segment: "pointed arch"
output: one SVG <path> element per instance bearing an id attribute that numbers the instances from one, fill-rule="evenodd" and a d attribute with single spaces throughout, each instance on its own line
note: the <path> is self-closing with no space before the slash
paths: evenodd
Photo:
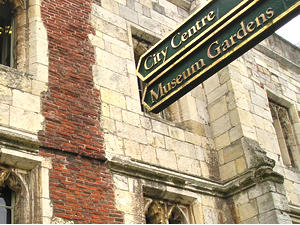
<path id="1" fill-rule="evenodd" d="M 188 206 L 182 205 L 178 203 L 165 200 L 161 200 L 153 199 L 148 197 L 144 197 L 144 205 L 145 219 L 147 224 L 188 224 L 192 221 L 189 220 L 190 215 L 190 211 Z"/>
<path id="2" fill-rule="evenodd" d="M 24 178 L 18 171 L 18 170 L 3 166 L 0 166 L 0 192 L 3 196 L 7 196 L 8 192 L 11 199 L 11 203 L 9 206 L 5 206 L 7 211 L 7 217 L 12 217 L 7 219 L 8 222 L 15 223 L 19 223 L 30 222 L 25 218 L 29 218 L 30 200 L 30 195 L 27 182 Z"/>
<path id="3" fill-rule="evenodd" d="M 176 204 L 172 206 L 170 213 L 168 216 L 169 225 L 170 224 L 189 224 L 189 221 L 186 209 L 184 212 L 184 209 Z"/>

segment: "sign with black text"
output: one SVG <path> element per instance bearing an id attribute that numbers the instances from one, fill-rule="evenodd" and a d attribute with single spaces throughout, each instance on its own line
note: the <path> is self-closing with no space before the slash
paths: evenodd
<path id="1" fill-rule="evenodd" d="M 270 35 L 277 29 L 299 13 L 300 4 L 299 0 L 253 0 L 237 13 L 229 18 L 224 23 L 203 39 L 197 43 L 173 62 L 154 75 L 146 85 L 143 97 L 143 104 L 147 110 L 156 113 L 167 107 L 175 101 L 234 60 L 265 38 Z"/>
<path id="2" fill-rule="evenodd" d="M 159 42 L 144 54 L 140 58 L 137 68 L 137 76 L 143 81 L 150 81 L 158 72 L 177 59 L 185 52 L 212 32 L 226 21 L 236 14 L 242 9 L 254 0 L 212 0 L 203 8 L 195 12 L 182 24 L 175 30 L 165 38 Z"/>

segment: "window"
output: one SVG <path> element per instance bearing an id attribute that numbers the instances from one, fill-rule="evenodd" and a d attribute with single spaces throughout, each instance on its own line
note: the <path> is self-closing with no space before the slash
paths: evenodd
<path id="1" fill-rule="evenodd" d="M 50 224 L 51 220 L 53 217 L 52 208 L 48 190 L 49 184 L 49 171 L 52 167 L 50 159 L 46 159 L 38 155 L 38 153 L 32 153 L 31 151 L 36 149 L 32 147 L 30 152 L 23 149 L 27 149 L 29 145 L 21 145 L 28 139 L 18 139 L 20 140 L 24 140 L 19 146 L 23 146 L 22 150 L 15 150 L 11 149 L 12 143 L 17 147 L 18 143 L 14 139 L 10 142 L 9 138 L 5 139 L 10 148 L 6 148 L 5 142 L 1 142 L 0 155 L 0 223 L 30 224 L 39 223 L 43 223 Z"/>
<path id="2" fill-rule="evenodd" d="M 142 55 L 144 53 L 152 46 L 151 42 L 144 40 L 135 35 L 132 36 L 132 37 L 134 49 L 134 56 L 136 68 L 139 60 L 139 59 Z M 137 77 L 138 87 L 139 91 L 140 99 L 142 99 L 143 93 L 143 91 L 145 87 L 144 83 Z M 144 113 L 145 109 L 142 105 L 142 110 Z"/>
<path id="3" fill-rule="evenodd" d="M 7 0 L 2 1 L 0 0 L 0 64 L 2 64 L 8 66 L 13 66 L 13 34 L 14 36 L 13 27 L 13 5 Z"/>
<path id="4" fill-rule="evenodd" d="M 14 208 L 13 193 L 6 185 L 4 188 L 0 188 L 0 224 L 11 224 L 15 222 L 13 220 Z"/>
<path id="5" fill-rule="evenodd" d="M 159 39 L 144 33 L 133 28 L 132 30 L 133 34 L 132 36 L 134 51 L 134 55 L 136 68 L 140 57 L 158 41 Z M 142 101 L 143 93 L 145 86 L 145 84 L 138 78 L 137 77 L 138 83 L 139 93 L 141 101 Z M 167 110 L 163 110 L 158 114 L 148 113 L 155 117 L 159 117 L 164 119 L 168 119 Z M 144 106 L 142 104 L 142 110 L 143 112 L 147 112 Z"/>
<path id="6" fill-rule="evenodd" d="M 9 182 L 8 179 L 10 175 L 10 170 L 4 167 L 0 166 L 0 223 L 3 224 L 9 224 L 13 223 L 14 210 L 13 191 L 8 187 L 7 182 Z"/>
<path id="7" fill-rule="evenodd" d="M 273 120 L 273 125 L 275 129 L 279 144 L 283 161 L 284 164 L 291 167 L 296 167 L 297 163 L 296 162 L 298 156 L 296 155 L 297 151 L 297 143 L 294 132 L 293 127 L 289 113 L 288 108 L 285 107 L 274 102 L 270 101 L 270 107 Z"/>
<path id="8" fill-rule="evenodd" d="M 150 198 L 145 197 L 144 199 L 145 207 L 145 215 L 146 223 L 149 224 L 186 224 L 190 223 L 190 213 L 189 206 L 184 205 L 174 202 L 163 200 L 158 200 Z"/>

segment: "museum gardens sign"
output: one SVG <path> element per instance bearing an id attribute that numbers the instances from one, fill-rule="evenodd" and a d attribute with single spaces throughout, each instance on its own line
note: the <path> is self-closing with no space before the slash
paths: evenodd
<path id="1" fill-rule="evenodd" d="M 137 75 L 146 85 L 144 90 L 143 99 L 143 105 L 150 111 L 156 113 L 162 110 L 177 100 L 192 89 L 224 67 L 265 38 L 271 34 L 277 29 L 299 13 L 300 4 L 300 0 L 212 0 L 202 9 L 197 11 L 186 20 L 183 24 L 164 39 L 159 42 L 143 55 L 138 62 Z"/>

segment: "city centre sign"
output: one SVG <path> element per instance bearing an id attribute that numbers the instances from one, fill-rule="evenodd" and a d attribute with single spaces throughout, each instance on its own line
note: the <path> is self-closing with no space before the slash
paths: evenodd
<path id="1" fill-rule="evenodd" d="M 148 68 L 155 64 L 162 62 L 157 68 L 152 71 L 156 71 L 145 79 L 146 85 L 143 96 L 143 104 L 147 110 L 156 113 L 162 110 L 168 106 L 198 85 L 237 58 L 272 33 L 281 26 L 299 13 L 300 4 L 299 0 L 252 0 L 250 3 L 245 1 L 239 1 L 244 3 L 242 8 L 238 7 L 239 11 L 233 14 L 217 26 L 210 25 L 215 27 L 212 32 L 204 31 L 206 35 L 199 38 L 197 37 L 202 35 L 195 36 L 195 42 L 191 35 L 189 43 L 188 40 L 190 27 L 188 28 L 185 36 L 178 33 L 167 37 L 171 42 L 171 46 L 183 45 L 183 40 L 186 40 L 190 45 L 181 49 L 181 53 L 168 62 L 166 51 L 154 56 L 150 49 L 150 54 L 146 53 L 144 58 L 144 63 Z M 213 21 L 216 16 L 215 11 L 211 11 L 206 15 L 207 21 Z M 214 24 L 219 23 L 216 20 Z M 230 0 L 225 2 L 232 2 Z"/>
<path id="2" fill-rule="evenodd" d="M 204 8 L 195 12 L 182 24 L 175 30 L 165 38 L 159 42 L 143 55 L 140 58 L 137 68 L 137 76 L 143 81 L 150 81 L 155 75 L 159 71 L 168 65 L 172 64 L 173 61 L 177 59 L 186 51 L 198 42 L 205 38 L 208 35 L 213 32 L 213 30 L 220 26 L 247 5 L 253 1 L 251 0 L 211 0 Z"/>

